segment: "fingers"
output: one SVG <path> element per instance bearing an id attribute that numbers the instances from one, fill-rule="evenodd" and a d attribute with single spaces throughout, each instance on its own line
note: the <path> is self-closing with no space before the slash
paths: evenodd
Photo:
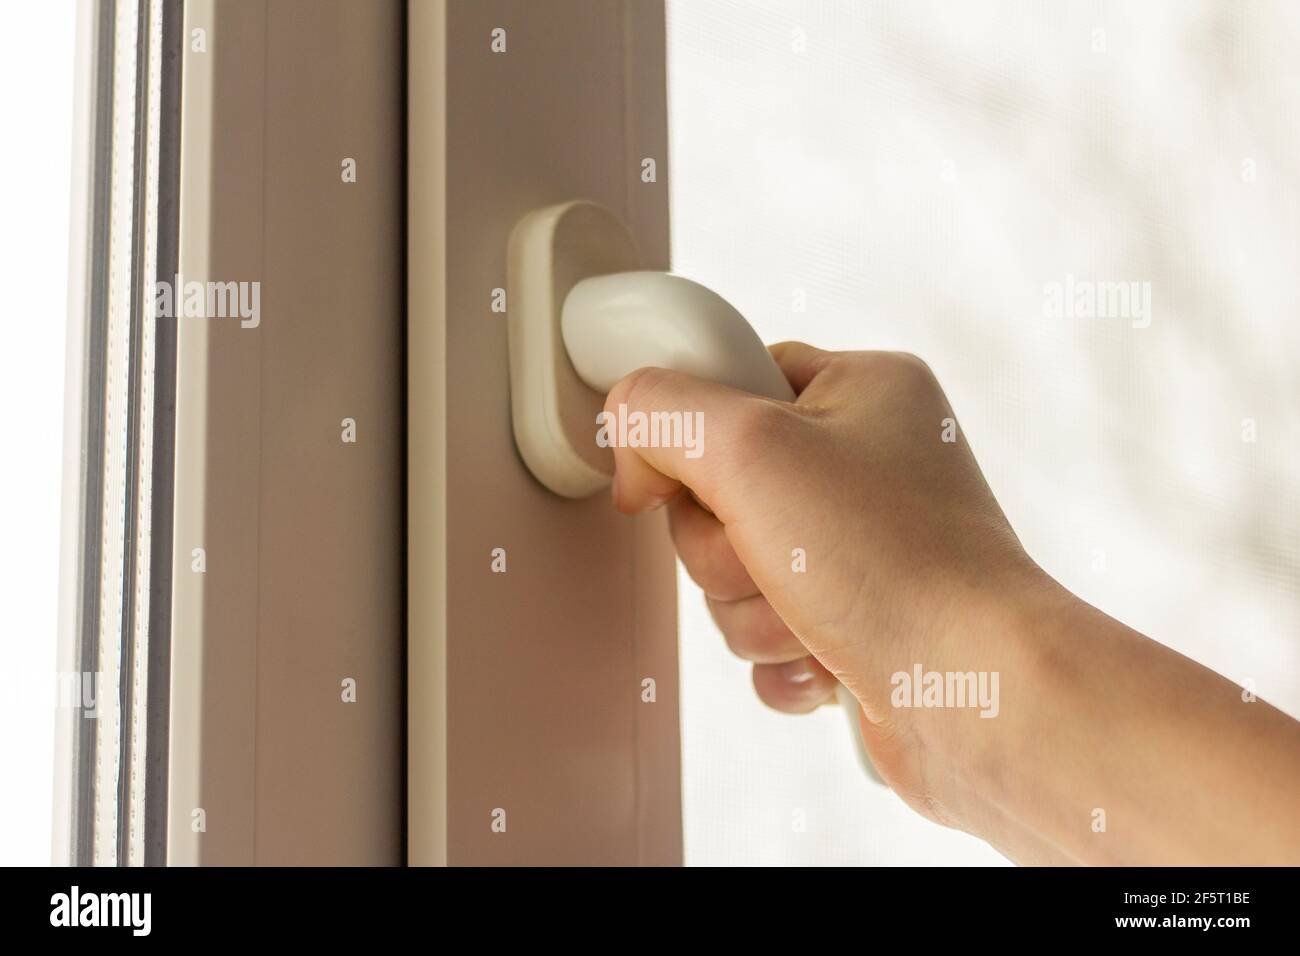
<path id="1" fill-rule="evenodd" d="M 736 601 L 756 595 L 760 592 L 728 539 L 722 523 L 698 504 L 690 495 L 681 495 L 672 502 L 669 508 L 670 529 L 677 552 L 690 576 L 707 597 L 725 602 Z"/>
<path id="2" fill-rule="evenodd" d="M 631 421 L 634 414 L 640 421 L 663 420 L 675 415 L 681 426 L 678 443 L 638 444 L 615 442 L 614 504 L 622 511 L 633 513 L 656 507 L 673 498 L 684 482 L 713 509 L 730 476 L 741 466 L 735 451 L 745 449 L 748 438 L 761 429 L 760 417 L 769 416 L 773 408 L 789 406 L 685 374 L 659 368 L 645 368 L 632 373 L 616 384 L 607 397 L 604 409 L 615 421 Z"/>
<path id="3" fill-rule="evenodd" d="M 607 421 L 631 422 L 637 413 L 642 421 L 673 416 L 697 426 L 698 445 L 613 441 L 616 468 L 613 495 L 617 508 L 634 514 L 670 502 L 670 523 L 676 547 L 689 574 L 706 594 L 711 612 L 734 654 L 754 662 L 753 678 L 756 691 L 768 706 L 787 713 L 808 713 L 833 697 L 838 681 L 806 649 L 761 593 L 727 537 L 724 525 L 741 511 L 739 494 L 747 494 L 760 502 L 778 500 L 789 491 L 781 472 L 799 468 L 805 415 L 797 408 L 666 369 L 646 368 L 633 373 L 617 383 L 606 398 Z M 771 351 L 797 393 L 809 385 L 835 356 L 799 343 L 784 343 Z M 686 484 L 704 506 L 682 491 Z"/>
<path id="4" fill-rule="evenodd" d="M 607 396 L 603 410 L 615 421 L 627 421 L 632 414 L 676 416 L 684 424 L 694 426 L 695 447 L 615 442 L 614 451 L 616 469 L 612 493 L 616 507 L 630 514 L 655 508 L 676 497 L 684 483 L 713 510 L 728 476 L 737 472 L 739 452 L 754 452 L 753 446 L 765 441 L 780 448 L 781 434 L 775 434 L 772 425 L 787 425 L 796 414 L 792 407 L 686 374 L 659 368 L 641 368 L 619 381 Z M 796 341 L 773 345 L 770 351 L 796 392 L 802 392 L 837 355 Z M 722 452 L 706 454 L 704 436 L 706 426 L 713 446 Z"/>
<path id="5" fill-rule="evenodd" d="M 757 595 L 739 601 L 727 602 L 709 599 L 707 603 L 714 620 L 732 652 L 743 659 L 758 663 L 785 663 L 807 655 L 808 651 L 777 614 L 765 597 Z"/>
<path id="6" fill-rule="evenodd" d="M 807 713 L 828 702 L 834 696 L 837 681 L 816 659 L 806 656 L 789 662 L 777 664 L 755 664 L 753 671 L 753 684 L 760 699 L 768 706 L 785 713 Z"/>
<path id="7" fill-rule="evenodd" d="M 623 513 L 634 514 L 652 510 L 677 497 L 683 486 L 681 481 L 658 470 L 636 449 L 616 446 L 614 450 L 615 472 L 611 492 L 614 506 Z"/>
<path id="8" fill-rule="evenodd" d="M 825 367 L 835 353 L 824 351 L 798 341 L 787 341 L 771 345 L 768 349 L 797 394 L 802 392 Z"/>

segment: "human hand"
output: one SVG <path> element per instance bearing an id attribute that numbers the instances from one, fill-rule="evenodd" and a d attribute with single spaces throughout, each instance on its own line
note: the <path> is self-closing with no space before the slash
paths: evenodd
<path id="1" fill-rule="evenodd" d="M 712 614 L 733 652 L 754 663 L 753 680 L 760 698 L 779 711 L 805 712 L 833 699 L 837 679 L 847 686 L 865 709 L 864 741 L 882 776 L 921 811 L 949 823 L 941 780 L 926 779 L 921 769 L 928 747 L 968 746 L 942 727 L 957 718 L 890 707 L 891 675 L 919 664 L 927 671 L 979 671 L 1006 651 L 988 613 L 1008 591 L 1045 586 L 1045 577 L 1025 554 L 981 474 L 929 367 L 913 356 L 884 352 L 834 353 L 788 342 L 771 350 L 799 397 L 794 404 L 773 401 L 666 370 L 645 368 L 621 381 L 607 398 L 606 410 L 701 412 L 707 442 L 694 460 L 675 448 L 616 448 L 615 503 L 629 513 L 668 503 L 673 537 L 685 567 L 705 594 Z M 684 482 L 695 495 L 679 494 Z"/>
<path id="2" fill-rule="evenodd" d="M 771 350 L 798 396 L 791 405 L 661 369 L 642 369 L 619 382 L 607 397 L 606 411 L 702 412 L 706 440 L 696 458 L 670 447 L 617 447 L 613 498 L 619 509 L 634 513 L 668 504 L 675 546 L 733 652 L 752 662 L 758 696 L 777 710 L 803 713 L 831 700 L 839 680 L 861 704 L 862 739 L 879 773 L 912 807 L 935 821 L 978 834 L 1017 862 L 1234 863 L 1293 862 L 1300 857 L 1300 818 L 1292 802 L 1300 781 L 1300 724 L 1211 671 L 1113 620 L 1066 591 L 1028 557 L 996 502 L 937 382 L 923 361 L 893 352 L 834 353 L 788 342 Z M 997 676 L 991 706 L 910 706 L 894 678 L 919 670 L 928 674 Z M 1108 813 L 1109 826 L 1095 827 L 1098 810 Z"/>

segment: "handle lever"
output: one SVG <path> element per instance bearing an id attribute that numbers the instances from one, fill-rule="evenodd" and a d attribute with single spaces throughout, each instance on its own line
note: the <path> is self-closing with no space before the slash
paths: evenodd
<path id="1" fill-rule="evenodd" d="M 584 278 L 569 291 L 562 308 L 562 336 L 569 357 L 580 379 L 598 392 L 607 393 L 616 382 L 637 368 L 651 366 L 676 370 L 756 394 L 788 402 L 796 400 L 792 388 L 754 330 L 733 306 L 709 288 L 674 273 L 635 271 Z"/>

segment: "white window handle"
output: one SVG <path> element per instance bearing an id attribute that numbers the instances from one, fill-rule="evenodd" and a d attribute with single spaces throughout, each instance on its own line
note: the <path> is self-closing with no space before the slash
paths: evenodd
<path id="1" fill-rule="evenodd" d="M 524 462 L 543 485 L 566 498 L 586 497 L 607 486 L 613 473 L 613 452 L 595 444 L 605 394 L 620 378 L 641 367 L 654 366 L 676 370 L 784 401 L 794 401 L 794 393 L 767 349 L 741 314 L 718 294 L 686 278 L 669 273 L 642 270 L 635 245 L 625 225 L 610 211 L 592 202 L 576 201 L 535 211 L 524 217 L 512 233 L 509 250 L 507 299 L 514 434 Z"/>
<path id="2" fill-rule="evenodd" d="M 667 272 L 638 271 L 609 274 L 583 279 L 571 288 L 562 305 L 562 336 L 569 357 L 579 377 L 592 388 L 604 394 L 619 380 L 637 368 L 649 366 L 671 369 L 786 402 L 796 400 L 792 388 L 752 327 L 734 307 L 714 291 L 689 279 Z"/>

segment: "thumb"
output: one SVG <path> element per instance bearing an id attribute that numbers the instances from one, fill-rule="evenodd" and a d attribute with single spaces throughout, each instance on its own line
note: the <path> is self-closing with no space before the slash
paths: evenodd
<path id="1" fill-rule="evenodd" d="M 619 381 L 606 397 L 604 423 L 615 454 L 614 504 L 622 511 L 633 513 L 655 508 L 674 497 L 684 484 L 725 523 L 729 478 L 743 468 L 744 449 L 772 414 L 793 414 L 793 406 L 679 372 L 658 368 L 641 368 Z"/>

